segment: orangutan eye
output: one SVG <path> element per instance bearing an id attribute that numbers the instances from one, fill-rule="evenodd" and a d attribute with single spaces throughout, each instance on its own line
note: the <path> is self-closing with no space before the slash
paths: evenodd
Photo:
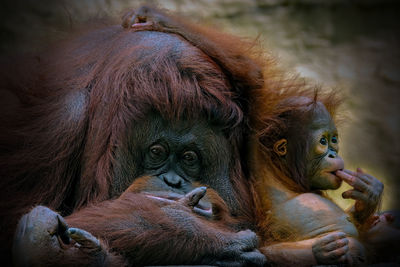
<path id="1" fill-rule="evenodd" d="M 161 160 L 165 159 L 167 155 L 167 151 L 162 145 L 158 144 L 154 145 L 149 148 L 149 153 L 151 158 L 153 159 L 157 159 Z"/>
<path id="2" fill-rule="evenodd" d="M 326 138 L 324 137 L 322 137 L 319 142 L 320 142 L 320 144 L 324 145 L 324 146 L 328 144 L 328 142 Z"/>
<path id="3" fill-rule="evenodd" d="M 198 158 L 197 154 L 193 151 L 187 151 L 183 154 L 182 158 L 185 164 L 190 166 L 191 165 L 195 164 L 197 162 Z"/>
<path id="4" fill-rule="evenodd" d="M 338 142 L 338 140 L 336 136 L 333 136 L 331 140 L 331 141 L 333 144 L 337 144 Z"/>

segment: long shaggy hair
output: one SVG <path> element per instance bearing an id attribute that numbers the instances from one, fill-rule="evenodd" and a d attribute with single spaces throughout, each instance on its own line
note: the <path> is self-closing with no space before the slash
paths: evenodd
<path id="1" fill-rule="evenodd" d="M 203 36 L 194 41 L 183 38 L 183 34 L 128 30 L 117 26 L 108 26 L 84 32 L 66 41 L 60 42 L 56 49 L 51 49 L 39 56 L 24 60 L 24 67 L 1 77 L 6 89 L 18 96 L 20 103 L 17 114 L 11 118 L 1 118 L 4 129 L 0 134 L 0 166 L 1 188 L 5 189 L 0 201 L 2 217 L 14 217 L 7 224 L 14 225 L 13 220 L 33 206 L 40 203 L 56 210 L 66 215 L 90 202 L 97 202 L 111 197 L 109 190 L 115 163 L 115 151 L 127 137 L 127 129 L 151 110 L 156 111 L 169 120 L 207 118 L 211 124 L 222 126 L 233 150 L 230 178 L 243 202 L 243 206 L 248 206 L 251 199 L 247 192 L 240 155 L 245 127 L 243 112 L 248 110 L 246 93 L 263 85 L 259 64 L 244 55 L 251 54 L 252 44 L 197 26 L 186 24 L 186 29 L 193 35 Z M 243 207 L 244 213 L 252 213 Z"/>
<path id="2" fill-rule="evenodd" d="M 250 119 L 250 127 L 252 131 L 252 148 L 249 155 L 251 161 L 249 165 L 252 172 L 251 181 L 256 213 L 255 217 L 257 221 L 258 232 L 262 237 L 262 242 L 266 244 L 280 240 L 295 240 L 295 237 L 290 235 L 290 230 L 285 225 L 277 224 L 271 214 L 271 205 L 266 188 L 271 181 L 276 181 L 292 192 L 300 193 L 311 192 L 306 175 L 306 160 L 309 138 L 309 133 L 305 126 L 313 114 L 317 102 L 322 102 L 333 118 L 337 118 L 337 112 L 341 102 L 342 98 L 337 90 L 330 90 L 314 85 L 310 82 L 296 75 L 292 75 L 286 71 L 282 71 L 276 63 L 274 58 L 270 55 L 267 59 L 264 70 L 264 87 L 251 91 L 249 98 L 251 102 L 249 115 Z M 283 138 L 297 141 L 290 146 L 284 160 L 274 151 L 274 144 Z"/>

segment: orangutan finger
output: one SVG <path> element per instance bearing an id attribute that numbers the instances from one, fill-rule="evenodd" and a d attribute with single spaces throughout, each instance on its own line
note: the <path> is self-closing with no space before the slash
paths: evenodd
<path id="1" fill-rule="evenodd" d="M 373 183 L 375 181 L 380 181 L 377 178 L 365 172 L 361 168 L 357 168 L 357 174 L 364 179 L 371 183 Z"/>
<path id="2" fill-rule="evenodd" d="M 347 263 L 348 259 L 348 255 L 346 254 L 344 255 L 343 255 L 336 261 L 339 263 Z"/>
<path id="3" fill-rule="evenodd" d="M 344 170 L 344 172 L 348 173 L 350 175 L 357 177 L 363 181 L 368 184 L 371 184 L 374 180 L 378 180 L 376 178 L 371 175 L 368 174 L 364 172 L 361 168 L 357 168 L 357 170 L 356 172 L 348 170 Z"/>
<path id="4" fill-rule="evenodd" d="M 364 224 L 364 225 L 371 226 L 376 225 L 380 220 L 380 216 L 375 214 L 373 215 L 372 215 L 368 218 L 367 219 Z"/>
<path id="5" fill-rule="evenodd" d="M 92 250 L 101 250 L 101 246 L 100 241 L 87 231 L 77 228 L 69 228 L 67 231 L 70 237 L 74 240 L 79 244 L 81 248 L 84 248 Z"/>
<path id="6" fill-rule="evenodd" d="M 70 237 L 67 231 L 68 227 L 68 226 L 65 220 L 59 215 L 57 215 L 58 226 L 57 233 L 59 237 L 65 245 L 66 244 L 70 244 Z"/>
<path id="7" fill-rule="evenodd" d="M 332 251 L 342 247 L 348 245 L 349 242 L 347 238 L 344 237 L 344 238 L 339 239 L 329 243 L 325 246 L 325 251 Z"/>
<path id="8" fill-rule="evenodd" d="M 169 205 L 177 203 L 173 200 L 171 200 L 162 196 L 158 196 L 147 194 L 145 194 L 145 196 L 151 199 L 155 200 L 159 203 L 167 205 L 169 204 Z"/>
<path id="9" fill-rule="evenodd" d="M 392 222 L 396 219 L 395 218 L 394 214 L 388 213 L 389 212 L 382 214 L 384 218 L 386 221 L 391 223 Z"/>
<path id="10" fill-rule="evenodd" d="M 321 238 L 319 243 L 324 246 L 330 243 L 335 241 L 346 237 L 346 234 L 342 232 L 335 232 L 333 233 L 332 233 L 322 237 Z"/>
<path id="11" fill-rule="evenodd" d="M 340 171 L 340 170 L 336 172 L 336 175 L 344 181 L 359 191 L 363 191 L 367 190 L 368 186 L 364 181 L 357 176 L 346 173 L 348 172 Z"/>
<path id="12" fill-rule="evenodd" d="M 364 193 L 357 190 L 351 189 L 352 190 L 348 190 L 342 193 L 342 197 L 345 199 L 349 199 L 350 198 L 356 200 L 361 200 L 365 202 L 369 201 L 368 200 Z"/>
<path id="13" fill-rule="evenodd" d="M 365 183 L 366 184 L 370 184 L 371 180 L 366 174 L 352 171 L 346 169 L 342 171 L 349 175 L 355 177 L 356 179 L 361 181 Z"/>
<path id="14" fill-rule="evenodd" d="M 329 257 L 333 259 L 337 259 L 343 257 L 341 256 L 345 256 L 349 249 L 348 245 L 346 245 L 344 246 L 339 248 L 328 253 Z"/>
<path id="15" fill-rule="evenodd" d="M 203 197 L 205 196 L 207 188 L 205 187 L 197 187 L 188 193 L 181 199 L 177 202 L 183 203 L 182 204 L 187 206 L 192 207 L 196 206 Z"/>
<path id="16" fill-rule="evenodd" d="M 359 173 L 362 174 L 366 174 L 367 175 L 366 171 L 365 173 L 364 170 L 362 170 L 359 166 L 357 169 L 358 174 Z"/>

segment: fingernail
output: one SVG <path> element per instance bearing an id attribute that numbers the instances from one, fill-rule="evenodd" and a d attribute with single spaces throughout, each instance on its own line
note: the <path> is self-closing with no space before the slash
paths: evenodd
<path id="1" fill-rule="evenodd" d="M 75 229 L 71 228 L 69 229 L 68 230 L 69 235 L 70 234 L 74 234 L 76 231 Z"/>

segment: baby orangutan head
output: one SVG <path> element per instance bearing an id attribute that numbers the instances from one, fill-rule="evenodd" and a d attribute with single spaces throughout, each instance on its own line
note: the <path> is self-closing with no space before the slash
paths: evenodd
<path id="1" fill-rule="evenodd" d="M 336 176 L 336 171 L 344 169 L 344 163 L 342 159 L 338 154 L 339 147 L 338 142 L 338 133 L 334 122 L 330 114 L 323 103 L 304 97 L 294 98 L 289 100 L 290 105 L 294 105 L 299 107 L 281 114 L 288 127 L 283 131 L 280 139 L 274 143 L 273 149 L 285 168 L 288 176 L 309 190 L 319 190 L 336 189 L 340 187 L 342 180 Z"/>

